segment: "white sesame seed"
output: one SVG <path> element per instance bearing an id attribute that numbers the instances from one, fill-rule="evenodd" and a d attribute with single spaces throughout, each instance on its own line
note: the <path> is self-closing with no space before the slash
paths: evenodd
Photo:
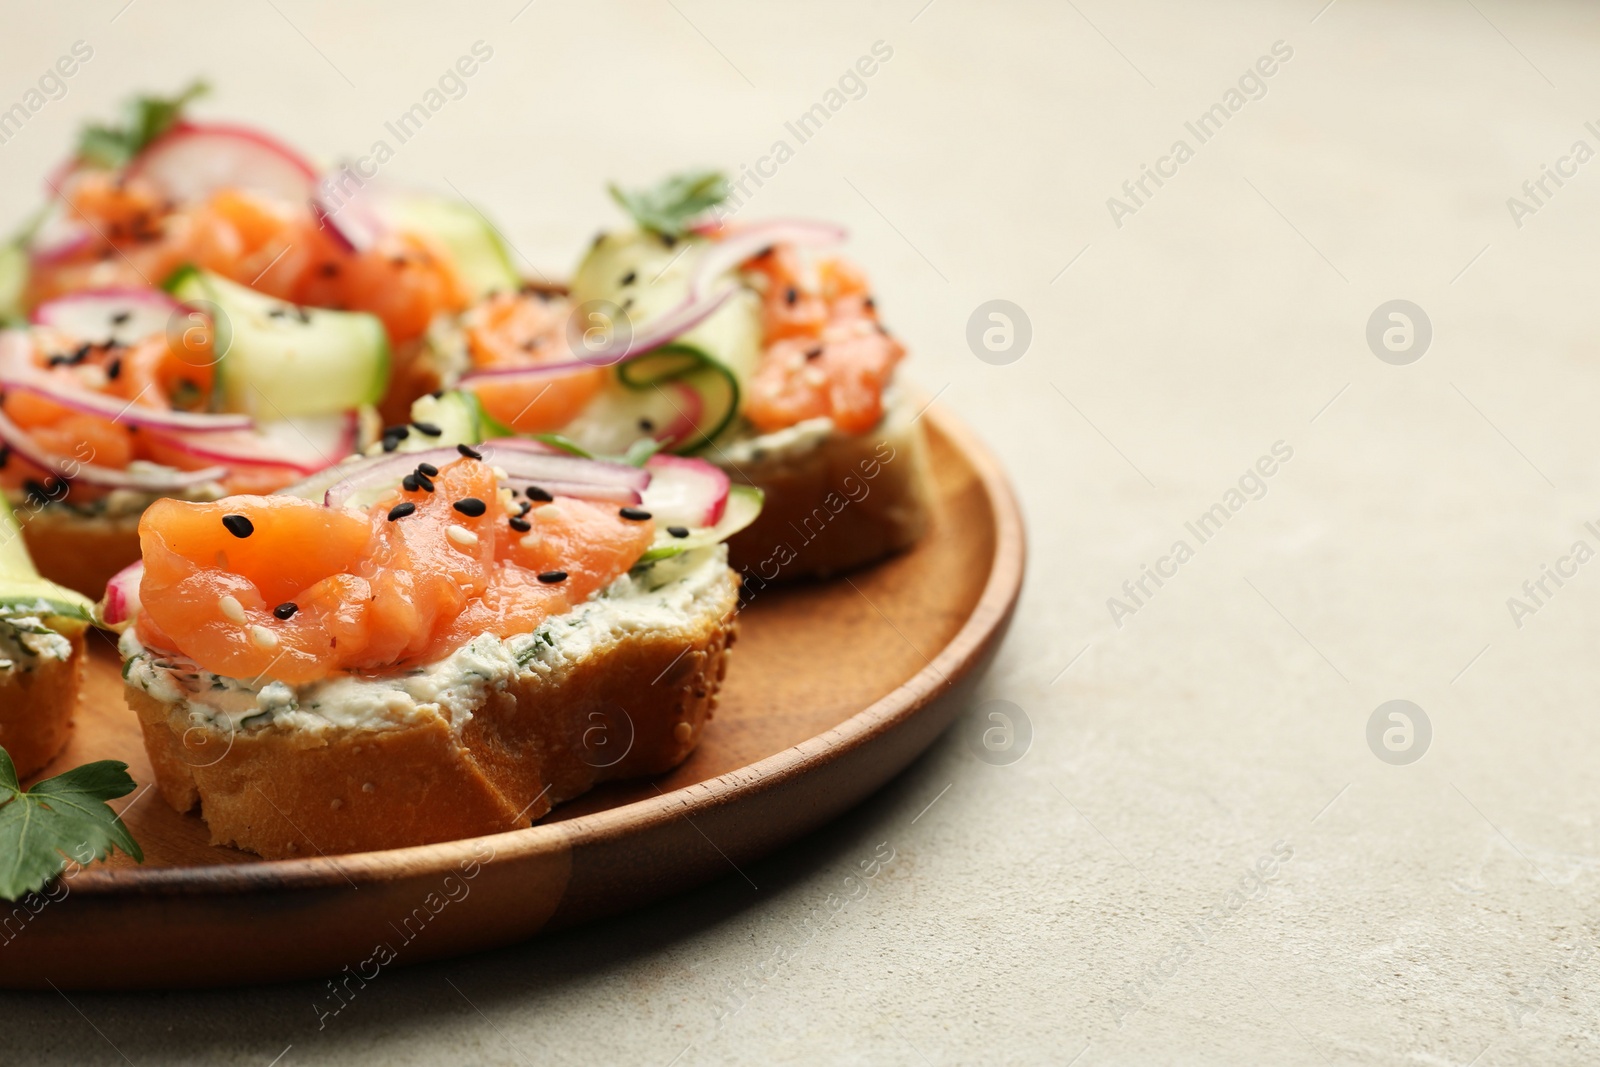
<path id="1" fill-rule="evenodd" d="M 537 516 L 550 520 L 556 519 L 562 516 L 563 512 L 558 505 L 552 503 L 548 503 L 534 509 L 532 513 Z"/>
<path id="2" fill-rule="evenodd" d="M 505 510 L 509 512 L 515 510 L 515 504 L 514 497 L 510 489 L 505 487 L 501 487 L 498 492 L 498 499 Z"/>
<path id="3" fill-rule="evenodd" d="M 502 467 L 497 465 L 492 467 L 492 471 L 496 479 L 500 481 L 504 481 L 509 480 L 509 473 Z"/>
<path id="4" fill-rule="evenodd" d="M 343 805 L 342 799 L 338 798 L 333 798 L 330 803 L 330 808 L 333 810 L 339 810 Z"/>
<path id="5" fill-rule="evenodd" d="M 371 793 L 375 792 L 375 788 L 374 783 L 368 782 L 363 784 L 361 788 L 364 793 Z"/>
<path id="6" fill-rule="evenodd" d="M 470 548 L 476 546 L 479 540 L 477 534 L 463 527 L 454 525 L 447 528 L 446 535 L 451 542 L 462 548 Z"/>
<path id="7" fill-rule="evenodd" d="M 826 383 L 827 377 L 825 373 L 821 368 L 814 366 L 808 366 L 802 373 L 802 379 L 806 384 L 814 386 L 820 386 Z"/>
<path id="8" fill-rule="evenodd" d="M 692 737 L 693 729 L 690 723 L 686 722 L 678 722 L 674 727 L 674 739 L 681 744 L 686 742 Z"/>
<path id="9" fill-rule="evenodd" d="M 276 635 L 264 626 L 255 625 L 250 628 L 251 638 L 258 647 L 269 650 L 277 647 L 279 642 Z"/>
<path id="10" fill-rule="evenodd" d="M 520 539 L 519 545 L 522 549 L 531 551 L 537 549 L 541 542 L 541 537 L 539 533 L 535 532 L 531 532 Z"/>
<path id="11" fill-rule="evenodd" d="M 224 595 L 218 598 L 217 607 L 225 618 L 237 624 L 244 624 L 246 617 L 245 612 L 240 602 L 233 595 Z"/>

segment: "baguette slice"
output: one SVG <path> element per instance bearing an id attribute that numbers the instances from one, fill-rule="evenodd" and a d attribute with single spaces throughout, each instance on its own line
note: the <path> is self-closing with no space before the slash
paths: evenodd
<path id="1" fill-rule="evenodd" d="M 65 506 L 46 505 L 32 514 L 22 526 L 23 538 L 41 575 L 93 599 L 101 597 L 109 580 L 119 571 L 140 558 L 138 527 L 140 515 L 136 512 L 117 515 L 86 515 Z"/>
<path id="2" fill-rule="evenodd" d="M 496 833 L 525 826 L 601 781 L 662 773 L 691 753 L 712 713 L 733 638 L 739 579 L 728 567 L 722 545 L 656 563 L 641 577 L 626 577 L 592 600 L 545 622 L 535 633 L 507 639 L 482 636 L 438 665 L 382 678 L 341 677 L 293 690 L 279 682 L 258 688 L 163 661 L 140 646 L 131 629 L 123 636 L 128 701 L 138 716 L 161 793 L 180 812 L 199 804 L 215 845 L 233 845 L 273 858 L 394 848 Z"/>
<path id="3" fill-rule="evenodd" d="M 788 431 L 738 441 L 706 456 L 723 468 L 734 482 L 756 486 L 766 493 L 763 508 L 755 522 L 729 540 L 731 560 L 753 589 L 768 582 L 827 577 L 871 563 L 909 547 L 926 531 L 930 515 L 930 477 L 922 426 L 907 398 L 895 397 L 877 427 L 861 436 L 835 432 L 827 420 L 818 420 L 814 429 L 803 424 Z"/>
<path id="4" fill-rule="evenodd" d="M 26 779 L 44 768 L 66 745 L 85 671 L 84 630 L 63 639 L 68 648 L 5 659 L 0 668 L 0 745 L 10 756 L 20 778 Z M 9 623 L 0 619 L 0 640 L 13 644 L 17 639 Z"/>

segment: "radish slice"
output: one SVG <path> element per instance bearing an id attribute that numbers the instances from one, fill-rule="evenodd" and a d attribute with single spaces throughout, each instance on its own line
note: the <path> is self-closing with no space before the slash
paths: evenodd
<path id="1" fill-rule="evenodd" d="M 223 432 L 249 428 L 253 422 L 247 415 L 195 413 L 148 408 L 113 397 L 63 384 L 58 376 L 45 373 L 32 362 L 32 344 L 27 335 L 16 331 L 0 331 L 0 387 L 42 396 L 71 409 L 121 422 L 163 430 L 202 433 Z"/>
<path id="2" fill-rule="evenodd" d="M 66 482 L 78 481 L 104 488 L 127 489 L 158 493 L 170 492 L 225 478 L 228 472 L 223 466 L 191 471 L 179 471 L 171 468 L 157 467 L 119 469 L 103 467 L 71 458 L 58 457 L 41 449 L 26 432 L 0 411 L 0 439 L 15 455 Z"/>
<path id="3" fill-rule="evenodd" d="M 347 253 L 365 252 L 376 245 L 387 232 L 387 226 L 362 193 L 365 182 L 347 166 L 323 177 L 318 183 L 311 205 L 319 223 Z"/>
<path id="4" fill-rule="evenodd" d="M 714 526 L 722 517 L 730 489 L 730 479 L 722 470 L 704 460 L 657 453 L 645 465 L 653 477 L 643 495 L 642 506 L 652 514 L 659 525 L 679 525 L 698 528 Z"/>
<path id="5" fill-rule="evenodd" d="M 255 431 L 220 434 L 162 436 L 165 444 L 198 460 L 231 466 L 282 468 L 302 476 L 318 472 L 349 456 L 356 449 L 360 415 L 353 411 L 339 415 L 292 418 L 259 424 Z"/>
<path id="6" fill-rule="evenodd" d="M 172 314 L 182 309 L 178 302 L 161 290 L 132 288 L 109 288 L 80 291 L 38 305 L 30 317 L 33 323 L 57 328 L 80 340 L 100 344 L 114 343 L 127 345 L 165 330 Z"/>
<path id="7" fill-rule="evenodd" d="M 148 146 L 128 165 L 128 176 L 147 179 L 180 203 L 200 201 L 223 189 L 242 189 L 265 193 L 296 204 L 305 202 L 313 193 L 317 175 L 315 169 L 296 152 L 263 133 L 245 127 L 217 124 L 181 123 Z"/>
<path id="8" fill-rule="evenodd" d="M 140 609 L 140 585 L 143 575 L 144 565 L 142 560 L 133 563 L 119 571 L 108 582 L 100 610 L 101 620 L 108 626 L 115 628 L 130 622 Z"/>
<path id="9" fill-rule="evenodd" d="M 653 436 L 666 447 L 672 448 L 690 441 L 700 427 L 705 408 L 704 398 L 699 391 L 682 382 L 669 382 L 660 388 L 669 389 L 677 395 L 677 399 L 667 398 L 674 408 L 674 416 L 670 424 Z"/>

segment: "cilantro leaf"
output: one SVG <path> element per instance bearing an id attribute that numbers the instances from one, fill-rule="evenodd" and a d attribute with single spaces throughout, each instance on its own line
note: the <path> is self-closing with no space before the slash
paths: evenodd
<path id="1" fill-rule="evenodd" d="M 184 106 L 209 92 L 209 84 L 198 79 L 174 97 L 136 96 L 124 103 L 122 125 L 89 124 L 81 131 L 77 151 L 80 160 L 105 169 L 116 169 L 128 163 L 153 141 L 167 131 L 181 119 Z"/>
<path id="2" fill-rule="evenodd" d="M 696 170 L 670 176 L 651 188 L 639 190 L 625 190 L 614 184 L 607 186 L 611 195 L 634 219 L 640 227 L 668 236 L 681 236 L 696 217 L 725 200 L 730 195 L 730 187 L 725 176 L 720 171 Z"/>
<path id="3" fill-rule="evenodd" d="M 22 791 L 10 754 L 0 747 L 0 898 L 13 901 L 41 888 L 64 869 L 69 858 L 83 864 L 108 857 L 115 847 L 142 863 L 143 852 L 117 814 L 104 802 L 130 793 L 135 785 L 124 762 L 105 760 L 79 766 Z"/>

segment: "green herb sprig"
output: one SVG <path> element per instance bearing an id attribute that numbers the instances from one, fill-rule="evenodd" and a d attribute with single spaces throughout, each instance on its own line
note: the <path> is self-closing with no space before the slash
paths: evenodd
<path id="1" fill-rule="evenodd" d="M 13 901 L 40 889 L 65 869 L 69 860 L 83 865 L 109 857 L 115 848 L 143 863 L 142 850 L 116 812 L 105 801 L 125 796 L 136 787 L 124 762 L 105 760 L 82 765 L 23 790 L 10 755 L 0 747 L 0 898 Z"/>
<path id="2" fill-rule="evenodd" d="M 635 190 L 625 190 L 615 184 L 608 185 L 612 198 L 629 213 L 641 228 L 674 238 L 681 236 L 695 219 L 724 201 L 730 194 L 730 186 L 722 172 L 710 170 L 694 170 L 672 175 L 650 188 Z"/>
<path id="3" fill-rule="evenodd" d="M 152 142 L 173 127 L 182 117 L 183 110 L 189 103 L 211 91 L 209 85 L 202 80 L 196 80 L 175 96 L 167 97 L 141 95 L 132 97 L 123 106 L 123 120 L 121 124 L 87 124 L 81 132 L 77 148 L 78 158 L 83 162 L 106 169 L 117 169 L 128 163 Z"/>

